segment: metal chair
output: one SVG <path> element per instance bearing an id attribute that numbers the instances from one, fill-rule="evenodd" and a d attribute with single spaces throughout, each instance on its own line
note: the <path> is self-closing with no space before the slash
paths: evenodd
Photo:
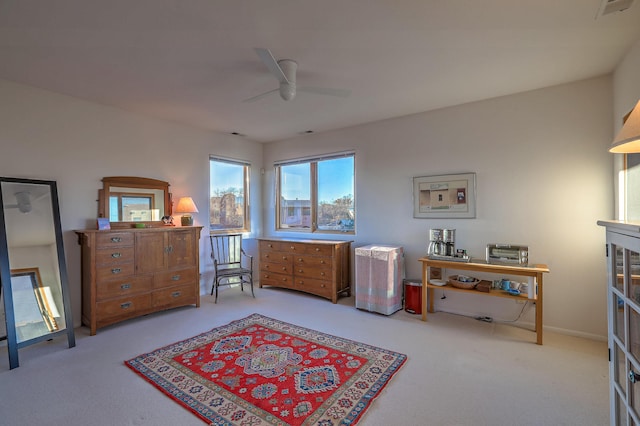
<path id="1" fill-rule="evenodd" d="M 247 255 L 242 247 L 242 234 L 232 234 L 228 235 L 210 235 L 211 249 L 211 254 L 214 264 L 214 270 L 215 274 L 211 294 L 212 296 L 215 290 L 215 303 L 217 303 L 218 293 L 218 286 L 225 285 L 240 284 L 242 292 L 244 284 L 250 284 L 252 295 L 255 298 L 253 286 L 253 256 Z"/>

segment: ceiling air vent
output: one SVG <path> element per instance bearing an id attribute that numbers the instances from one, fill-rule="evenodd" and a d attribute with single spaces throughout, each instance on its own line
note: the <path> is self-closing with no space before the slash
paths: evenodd
<path id="1" fill-rule="evenodd" d="M 634 0 L 603 0 L 598 12 L 596 18 L 617 12 L 623 11 L 629 8 L 634 2 Z"/>

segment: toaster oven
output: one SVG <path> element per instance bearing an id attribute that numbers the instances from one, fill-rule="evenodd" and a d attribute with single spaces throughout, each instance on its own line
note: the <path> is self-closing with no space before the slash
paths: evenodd
<path id="1" fill-rule="evenodd" d="M 507 244 L 487 244 L 486 251 L 486 262 L 490 264 L 516 265 L 521 266 L 528 266 L 528 246 Z"/>

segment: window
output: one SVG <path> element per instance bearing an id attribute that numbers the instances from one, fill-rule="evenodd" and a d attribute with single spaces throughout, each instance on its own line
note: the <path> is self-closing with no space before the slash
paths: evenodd
<path id="1" fill-rule="evenodd" d="M 355 205 L 354 200 L 355 176 L 355 155 L 350 152 L 309 159 L 280 162 L 275 164 L 277 181 L 277 200 L 276 204 L 277 214 L 277 230 L 299 230 L 309 232 L 343 232 L 354 233 L 355 227 Z"/>
<path id="2" fill-rule="evenodd" d="M 248 211 L 249 199 L 248 195 L 249 175 L 249 164 L 245 162 L 214 157 L 210 157 L 210 233 L 245 232 L 250 232 L 250 227 Z"/>

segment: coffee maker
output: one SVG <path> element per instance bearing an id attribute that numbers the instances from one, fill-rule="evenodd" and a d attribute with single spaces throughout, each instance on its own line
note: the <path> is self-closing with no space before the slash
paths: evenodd
<path id="1" fill-rule="evenodd" d="M 443 242 L 445 246 L 444 253 L 445 256 L 454 257 L 456 253 L 455 248 L 455 229 L 444 229 L 442 235 L 443 233 Z"/>
<path id="2" fill-rule="evenodd" d="M 427 250 L 427 255 L 437 255 L 441 256 L 446 254 L 446 246 L 443 240 L 443 229 L 429 229 L 429 244 Z"/>

